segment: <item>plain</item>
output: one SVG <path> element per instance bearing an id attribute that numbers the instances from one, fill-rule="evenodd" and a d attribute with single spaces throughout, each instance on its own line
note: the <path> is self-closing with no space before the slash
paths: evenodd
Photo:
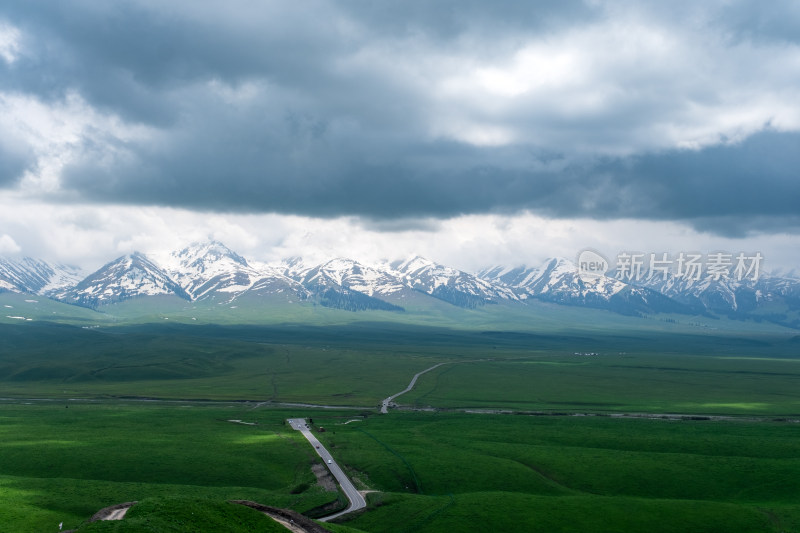
<path id="1" fill-rule="evenodd" d="M 328 430 L 320 434 L 336 457 L 369 494 L 370 509 L 340 521 L 360 531 L 448 531 L 455 529 L 555 531 L 800 531 L 800 425 L 798 337 L 793 332 L 754 328 L 703 330 L 638 319 L 647 328 L 613 327 L 610 319 L 600 327 L 504 329 L 501 324 L 465 328 L 354 321 L 321 326 L 303 324 L 229 325 L 130 322 L 99 327 L 38 322 L 0 324 L 0 397 L 0 524 L 10 531 L 54 531 L 59 522 L 88 531 L 183 531 L 220 520 L 245 530 L 265 517 L 226 505 L 228 499 L 249 499 L 319 515 L 322 504 L 341 505 L 340 496 L 315 484 L 313 451 L 283 420 L 303 415 Z M 131 500 L 141 501 L 121 523 L 84 524 L 101 507 Z M 415 389 L 397 398 L 388 416 L 377 413 L 381 400 L 404 389 L 415 372 L 446 362 L 420 378 Z"/>

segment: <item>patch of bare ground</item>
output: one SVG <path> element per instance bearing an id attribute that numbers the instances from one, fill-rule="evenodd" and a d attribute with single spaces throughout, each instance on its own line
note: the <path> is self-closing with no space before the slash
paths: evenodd
<path id="1" fill-rule="evenodd" d="M 310 467 L 317 479 L 317 483 L 325 490 L 335 492 L 337 489 L 335 481 L 331 475 L 329 470 L 321 463 L 315 463 Z"/>
<path id="2" fill-rule="evenodd" d="M 107 507 L 94 514 L 89 520 L 91 522 L 113 520 L 122 520 L 128 510 L 138 502 L 134 501 L 132 502 L 127 502 Z"/>
<path id="3" fill-rule="evenodd" d="M 122 520 L 129 509 L 138 502 L 134 501 L 132 502 L 127 502 L 110 506 L 102 509 L 95 513 L 87 522 L 92 522 L 114 520 Z M 61 533 L 74 533 L 74 530 L 65 530 Z"/>

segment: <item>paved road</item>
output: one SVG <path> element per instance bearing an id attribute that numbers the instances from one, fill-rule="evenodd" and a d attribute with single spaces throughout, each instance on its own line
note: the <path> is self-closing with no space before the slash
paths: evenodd
<path id="1" fill-rule="evenodd" d="M 333 458 L 329 451 L 325 448 L 306 426 L 306 420 L 303 418 L 295 418 L 287 420 L 293 429 L 300 431 L 303 435 L 312 445 L 318 454 L 334 476 L 349 500 L 350 504 L 346 509 L 338 513 L 319 519 L 326 521 L 340 516 L 366 507 L 366 501 Z"/>
<path id="2" fill-rule="evenodd" d="M 435 365 L 418 373 L 414 375 L 410 383 L 407 388 L 402 391 L 391 396 L 383 400 L 381 407 L 381 413 L 385 414 L 388 413 L 388 409 L 389 405 L 395 398 L 412 390 L 415 385 L 417 380 L 421 375 L 441 366 L 448 363 L 444 362 Z"/>

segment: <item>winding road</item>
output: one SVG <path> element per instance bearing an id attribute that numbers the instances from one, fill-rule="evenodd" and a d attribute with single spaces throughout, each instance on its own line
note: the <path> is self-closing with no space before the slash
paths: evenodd
<path id="1" fill-rule="evenodd" d="M 318 520 L 327 521 L 360 509 L 366 508 L 366 501 L 363 497 L 333 458 L 329 451 L 324 447 L 307 426 L 305 418 L 293 418 L 287 420 L 292 428 L 301 432 L 310 443 L 334 476 L 351 503 L 345 510 Z"/>
<path id="2" fill-rule="evenodd" d="M 384 399 L 381 405 L 381 413 L 386 414 L 388 413 L 388 408 L 391 402 L 396 398 L 412 390 L 415 385 L 417 380 L 421 375 L 433 370 L 437 368 L 442 365 L 449 364 L 449 362 L 443 362 L 437 364 L 414 375 L 410 383 L 407 388 L 402 391 L 395 394 Z"/>

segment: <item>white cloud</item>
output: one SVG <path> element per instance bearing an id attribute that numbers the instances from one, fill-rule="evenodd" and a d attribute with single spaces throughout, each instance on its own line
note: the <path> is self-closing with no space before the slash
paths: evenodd
<path id="1" fill-rule="evenodd" d="M 13 238 L 7 234 L 2 234 L 0 237 L 0 254 L 15 254 L 21 251 L 21 248 L 17 244 Z"/>
<path id="2" fill-rule="evenodd" d="M 75 92 L 70 92 L 62 101 L 46 102 L 34 96 L 16 93 L 0 92 L 0 131 L 4 142 L 12 140 L 15 145 L 27 148 L 36 159 L 36 164 L 26 172 L 19 189 L 33 194 L 59 191 L 62 168 L 90 154 L 98 165 L 124 156 L 126 142 L 155 135 L 154 128 L 126 123 L 115 115 L 97 111 Z"/>
<path id="3" fill-rule="evenodd" d="M 476 145 L 510 143 L 530 144 L 566 151 L 627 155 L 641 151 L 687 148 L 695 149 L 724 142 L 735 142 L 763 129 L 767 125 L 782 132 L 800 130 L 800 113 L 795 103 L 800 97 L 800 78 L 796 67 L 800 61 L 800 47 L 794 44 L 744 41 L 732 43 L 727 28 L 716 26 L 703 18 L 667 22 L 640 10 L 616 10 L 609 6 L 607 18 L 590 25 L 567 28 L 556 34 L 528 35 L 510 52 L 480 59 L 470 49 L 445 54 L 429 49 L 433 58 L 422 63 L 422 68 L 438 68 L 424 77 L 430 80 L 437 101 L 430 114 L 430 132 Z M 390 58 L 388 64 L 409 64 L 417 55 Z"/>
<path id="4" fill-rule="evenodd" d="M 7 64 L 13 64 L 16 60 L 20 51 L 20 46 L 21 34 L 18 29 L 0 20 L 0 56 Z"/>
<path id="5" fill-rule="evenodd" d="M 434 224 L 390 231 L 374 228 L 353 217 L 326 219 L 271 214 L 259 215 L 227 215 L 166 208 L 82 205 L 76 206 L 38 204 L 0 196 L 0 226 L 9 232 L 0 237 L 0 254 L 18 253 L 95 269 L 118 256 L 135 251 L 161 253 L 172 251 L 196 241 L 215 239 L 248 258 L 259 261 L 274 261 L 298 255 L 312 262 L 340 256 L 373 263 L 419 254 L 439 262 L 469 271 L 496 264 L 517 265 L 538 265 L 547 258 L 557 256 L 574 259 L 583 248 L 595 249 L 612 259 L 622 251 L 649 253 L 695 251 L 762 252 L 765 269 L 793 269 L 800 263 L 800 235 L 759 235 L 743 238 L 726 238 L 698 232 L 680 223 L 625 220 L 601 221 L 586 219 L 549 219 L 529 213 L 513 215 L 471 215 L 442 220 Z M 15 234 L 19 243 L 8 235 Z"/>

